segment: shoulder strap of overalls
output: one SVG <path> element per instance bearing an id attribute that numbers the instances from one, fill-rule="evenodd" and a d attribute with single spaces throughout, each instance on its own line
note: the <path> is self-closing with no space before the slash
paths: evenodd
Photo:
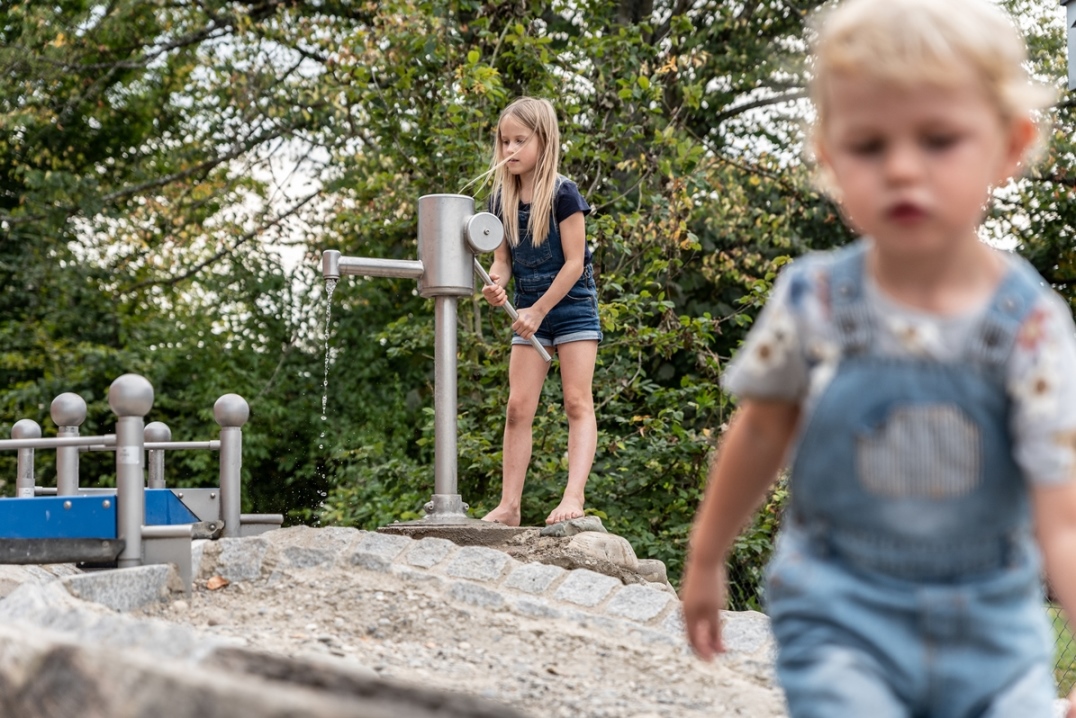
<path id="1" fill-rule="evenodd" d="M 844 355 L 862 354 L 869 348 L 872 334 L 872 323 L 868 307 L 864 297 L 864 261 L 868 245 L 866 241 L 861 239 L 835 252 L 828 267 L 828 282 L 832 317 L 841 351 Z"/>
<path id="2" fill-rule="evenodd" d="M 1032 266 L 1021 257 L 1014 255 L 1014 259 L 996 291 L 984 316 L 970 336 L 966 352 L 968 360 L 984 367 L 989 371 L 1003 371 L 1017 338 L 1020 328 L 1042 294 L 1047 288 L 1046 283 Z"/>

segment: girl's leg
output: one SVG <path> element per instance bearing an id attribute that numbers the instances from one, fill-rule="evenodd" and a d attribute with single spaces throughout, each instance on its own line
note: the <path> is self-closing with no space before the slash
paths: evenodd
<path id="1" fill-rule="evenodd" d="M 584 492 L 596 451 L 597 432 L 592 386 L 598 341 L 583 340 L 557 345 L 563 389 L 563 399 L 569 427 L 568 446 L 568 480 L 561 503 L 552 511 L 546 520 L 547 525 L 583 516 Z"/>
<path id="2" fill-rule="evenodd" d="M 503 442 L 502 496 L 499 505 L 482 519 L 512 526 L 519 526 L 521 497 L 532 450 L 532 425 L 543 385 L 549 366 L 531 345 L 512 345 L 509 366 L 509 393 Z"/>

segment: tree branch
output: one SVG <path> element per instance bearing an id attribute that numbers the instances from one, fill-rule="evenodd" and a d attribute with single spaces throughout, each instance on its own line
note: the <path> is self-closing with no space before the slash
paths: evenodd
<path id="1" fill-rule="evenodd" d="M 121 294 L 131 293 L 152 286 L 173 286 L 188 279 L 207 267 L 233 252 L 268 229 L 272 228 L 291 216 L 322 193 L 320 189 L 307 196 L 286 211 L 278 215 L 268 222 L 257 228 L 248 232 L 240 237 L 233 246 L 225 248 L 180 274 L 165 280 L 148 280 L 137 283 L 125 289 L 120 290 Z"/>
<path id="2" fill-rule="evenodd" d="M 748 102 L 734 106 L 715 115 L 711 120 L 713 125 L 718 125 L 727 120 L 753 109 L 790 102 L 808 97 L 809 93 L 803 89 L 799 89 L 781 94 Z"/>

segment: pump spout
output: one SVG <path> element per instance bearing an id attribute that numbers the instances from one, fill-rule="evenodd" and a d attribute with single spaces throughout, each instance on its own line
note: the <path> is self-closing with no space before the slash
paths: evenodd
<path id="1" fill-rule="evenodd" d="M 340 251 L 332 250 L 325 250 L 322 255 L 323 275 L 325 280 L 339 280 L 340 276 L 340 271 L 339 267 L 341 255 Z"/>
<path id="2" fill-rule="evenodd" d="M 325 280 L 337 280 L 343 275 L 352 275 L 420 279 L 424 272 L 423 262 L 416 260 L 393 260 L 342 256 L 340 252 L 335 250 L 325 250 L 322 255 L 323 275 Z"/>

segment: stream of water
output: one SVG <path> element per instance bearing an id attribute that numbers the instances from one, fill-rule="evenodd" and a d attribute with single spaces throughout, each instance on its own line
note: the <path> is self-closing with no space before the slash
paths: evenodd
<path id="1" fill-rule="evenodd" d="M 324 450 L 325 424 L 327 417 L 328 379 L 330 363 L 330 349 L 329 345 L 331 325 L 331 317 L 332 299 L 338 280 L 326 279 L 326 319 L 324 333 L 324 347 L 325 351 L 323 385 L 322 408 L 321 414 L 322 428 L 320 434 L 321 442 L 318 447 Z"/>

